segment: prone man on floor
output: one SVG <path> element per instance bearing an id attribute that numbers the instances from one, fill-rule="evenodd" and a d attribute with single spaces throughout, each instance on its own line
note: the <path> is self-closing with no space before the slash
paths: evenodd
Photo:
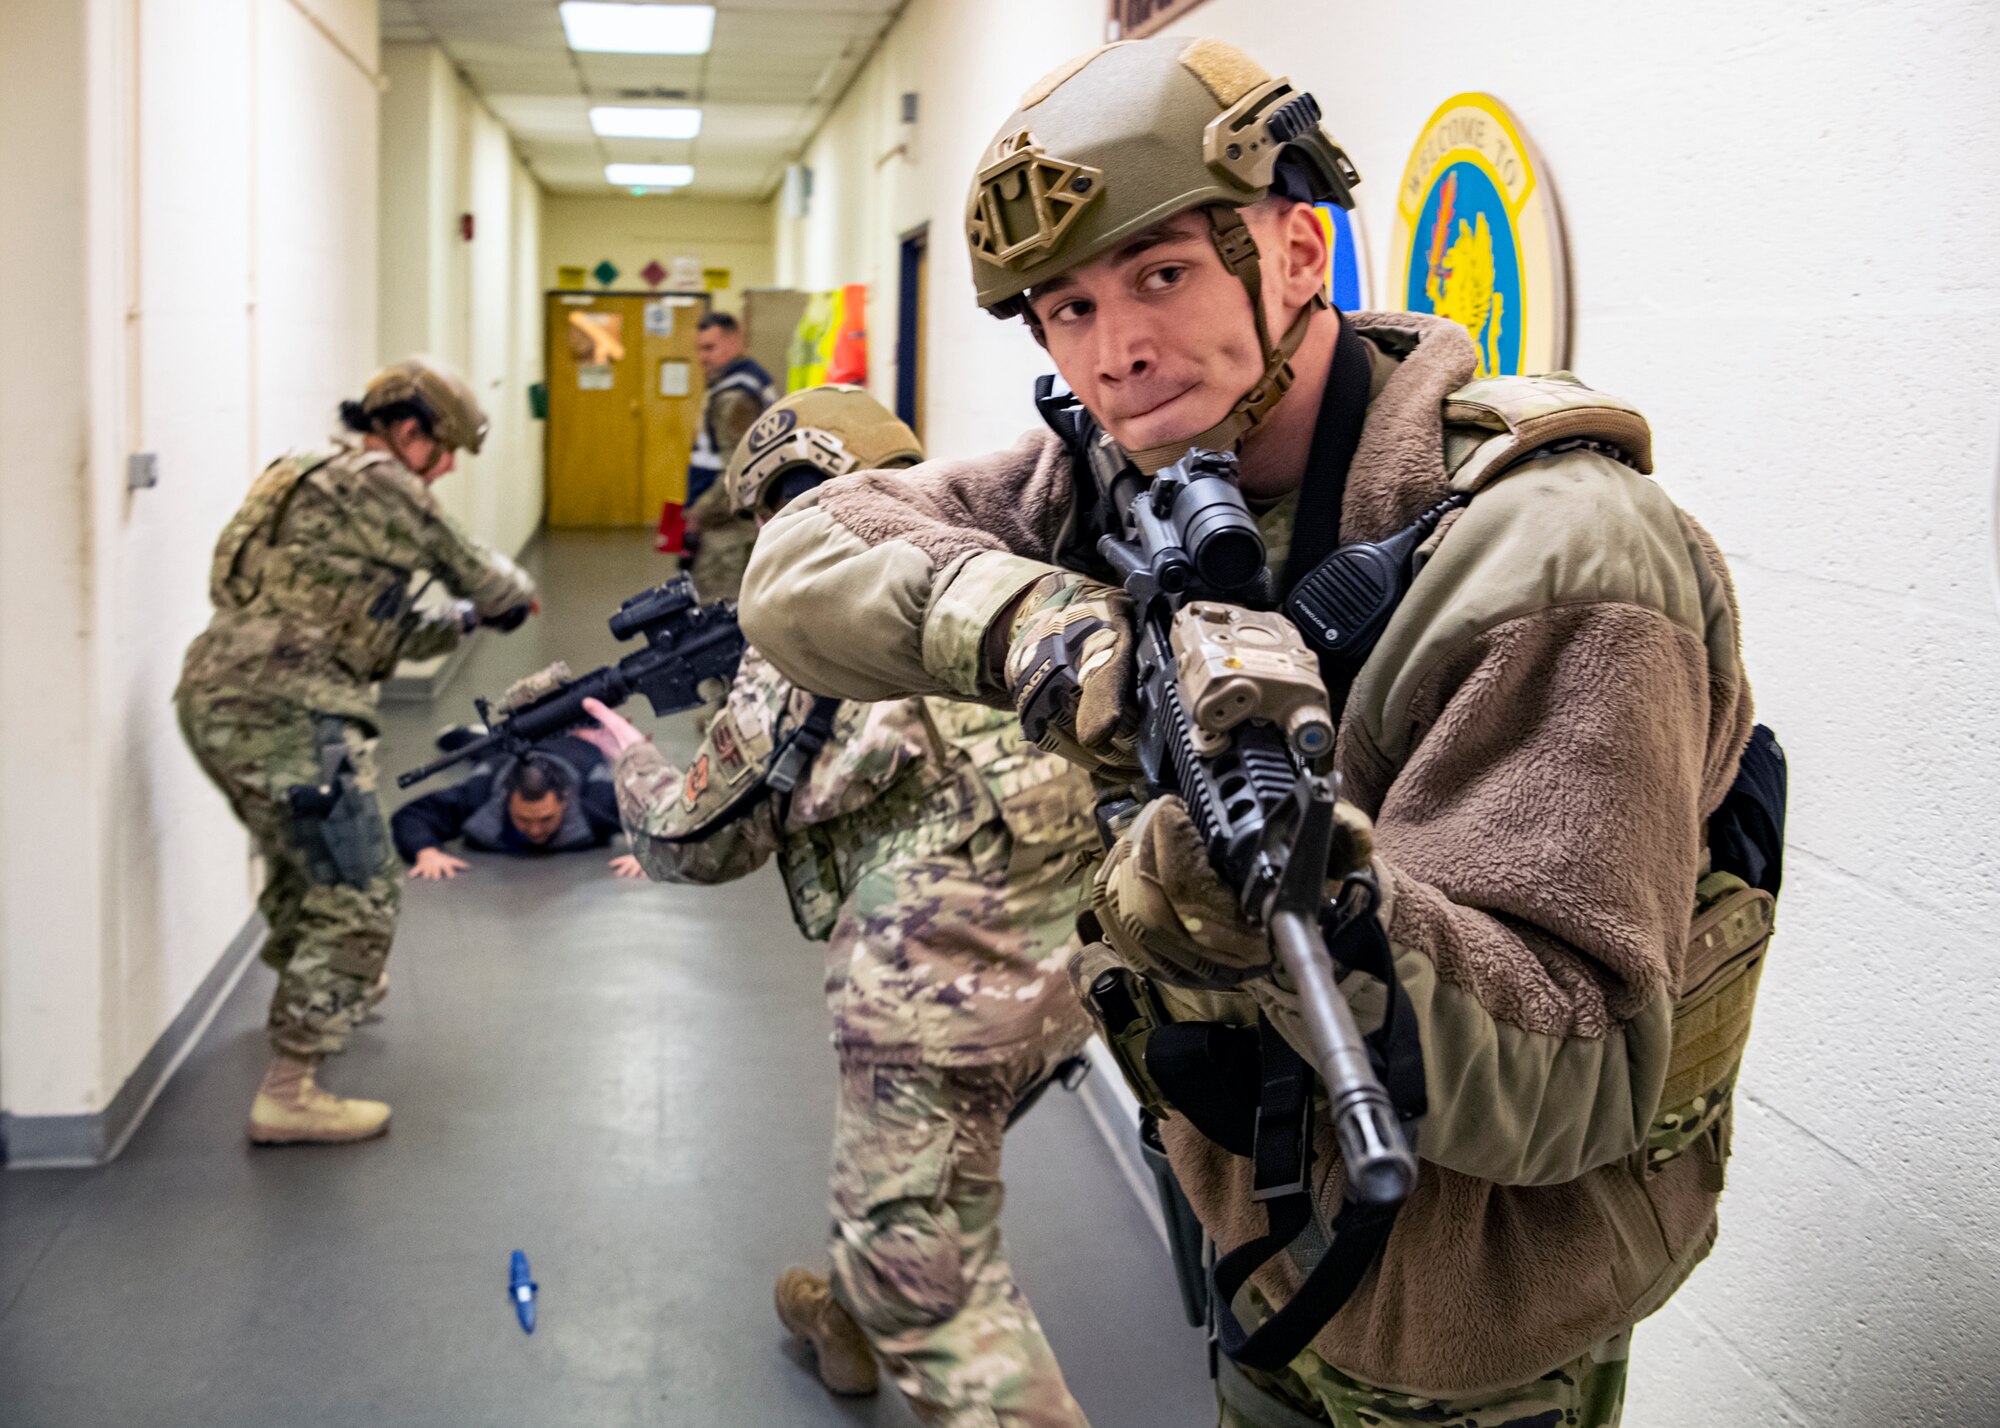
<path id="1" fill-rule="evenodd" d="M 522 749 L 500 748 L 474 763 L 470 775 L 457 784 L 414 798 L 395 812 L 390 821 L 393 841 L 413 880 L 450 880 L 470 868 L 468 862 L 444 852 L 444 844 L 461 837 L 468 848 L 514 856 L 535 856 L 603 847 L 622 833 L 608 762 L 617 749 L 600 729 L 582 728 L 532 742 Z M 515 684 L 501 700 L 501 712 L 510 712 L 549 685 L 569 678 L 567 667 L 559 664 Z M 484 726 L 459 726 L 439 735 L 439 750 L 451 755 L 487 734 Z M 620 853 L 608 865 L 616 877 L 639 878 L 645 874 L 635 858 Z"/>

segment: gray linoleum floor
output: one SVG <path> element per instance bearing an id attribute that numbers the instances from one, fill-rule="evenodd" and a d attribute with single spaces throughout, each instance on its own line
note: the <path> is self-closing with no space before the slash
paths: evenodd
<path id="1" fill-rule="evenodd" d="M 266 1050 L 259 1030 L 271 974 L 255 963 L 119 1160 L 102 1170 L 0 1172 L 0 1425 L 11 1428 L 305 1428 L 309 1425 L 907 1425 L 915 1421 L 891 1389 L 875 1400 L 833 1401 L 789 1350 L 769 1306 L 775 1272 L 820 1257 L 834 1065 L 819 987 L 820 951 L 794 932 L 772 869 L 725 889 L 687 889 L 612 880 L 599 853 L 536 862 L 480 857 L 456 883 L 408 887 L 384 1019 L 362 1030 L 325 1078 L 335 1089 L 392 1101 L 392 1134 L 364 1147 L 251 1150 L 241 1127 Z M 1008 1141 L 1006 1235 L 1014 1264 L 1093 1423 L 1105 1428 L 1213 1423 L 1199 1337 L 1182 1322 L 1168 1261 L 1076 1097 L 1048 1096 Z M 564 534 L 534 549 L 548 611 L 510 639 L 483 638 L 440 706 L 389 706 L 383 781 L 424 757 L 434 727 L 470 714 L 466 701 L 561 654 L 579 672 L 620 652 L 602 623 L 620 599 L 662 576 L 664 563 L 638 535 Z M 504 1296 L 508 1255 L 526 1249 L 541 1285 L 539 1331 L 524 1337 Z M 685 717 L 660 728 L 670 752 L 690 747 Z"/>

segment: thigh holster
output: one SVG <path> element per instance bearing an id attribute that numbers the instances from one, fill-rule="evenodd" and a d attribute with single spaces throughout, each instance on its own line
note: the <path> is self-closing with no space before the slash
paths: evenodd
<path id="1" fill-rule="evenodd" d="M 386 850 L 382 818 L 375 794 L 359 787 L 353 758 L 346 744 L 344 721 L 334 716 L 315 714 L 314 727 L 320 770 L 319 783 L 293 786 L 288 791 L 294 841 L 303 853 L 309 879 L 322 886 L 364 887 L 379 874 Z"/>

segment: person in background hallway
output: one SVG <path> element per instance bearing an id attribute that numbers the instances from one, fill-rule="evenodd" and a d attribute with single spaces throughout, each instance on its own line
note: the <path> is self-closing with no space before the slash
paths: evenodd
<path id="1" fill-rule="evenodd" d="M 470 848 L 522 857 L 602 847 L 622 832 L 608 761 L 617 750 L 603 730 L 591 727 L 538 742 L 524 756 L 504 755 L 478 763 L 461 782 L 409 801 L 390 818 L 392 839 L 412 878 L 432 881 L 453 879 L 470 864 L 443 851 L 443 845 L 460 836 Z M 627 854 L 612 858 L 610 868 L 618 877 L 641 878 L 645 874 L 636 859 Z"/>
<path id="2" fill-rule="evenodd" d="M 834 479 L 762 530 L 742 587 L 742 631 L 784 676 L 830 696 L 883 700 L 947 694 L 1014 705 L 1028 736 L 1093 768 L 1108 791 L 1132 787 L 1143 706 L 1135 688 L 1137 616 L 1101 544 L 1133 508 L 1120 502 L 1196 448 L 1237 453 L 1236 487 L 1263 535 L 1266 564 L 1243 603 L 1350 601 L 1364 583 L 1340 543 L 1400 540 L 1408 591 L 1364 654 L 1326 638 L 1367 626 L 1296 617 L 1316 641 L 1339 730 L 1325 765 L 1345 792 L 1324 886 L 1359 900 L 1331 934 L 1359 1020 L 1382 1029 L 1385 1090 L 1420 1126 L 1421 1175 L 1393 1220 L 1341 1213 L 1346 1165 L 1313 1089 L 1300 990 L 1273 968 L 1270 939 L 1217 877 L 1194 816 L 1178 796 L 1145 799 L 1099 864 L 1074 975 L 1125 1032 L 1109 1047 L 1153 1114 L 1174 1174 L 1216 1249 L 1210 1313 L 1224 1423 L 1609 1426 L 1620 1418 L 1632 1324 L 1660 1307 L 1711 1248 L 1729 1143 L 1731 1094 L 1770 924 L 1784 773 L 1768 731 L 1756 740 L 1729 570 L 1712 539 L 1655 483 L 1645 417 L 1566 373 L 1475 378 L 1479 355 L 1461 323 L 1411 311 L 1342 314 L 1327 305 L 1328 247 L 1315 202 L 1350 206 L 1354 169 L 1321 126 L 1318 103 L 1222 40 L 1155 36 L 1078 55 L 1029 88 L 977 162 L 965 228 L 978 303 L 995 317 L 1019 317 L 1071 394 L 1039 403 L 1046 424 L 1004 451 Z"/>
<path id="3" fill-rule="evenodd" d="M 702 418 L 689 463 L 687 519 L 687 543 L 691 553 L 690 572 L 702 601 L 735 600 L 755 532 L 755 522 L 733 510 L 720 479 L 724 466 L 754 422 L 779 394 L 769 374 L 744 351 L 745 338 L 735 316 L 711 311 L 698 323 L 697 354 L 705 372 L 706 388 Z"/>
<path id="4" fill-rule="evenodd" d="M 1004 1126 L 1083 1045 L 1084 1020 L 1063 972 L 1082 886 L 1074 872 L 1094 838 L 1089 780 L 1022 741 L 1009 713 L 942 698 L 866 704 L 819 700 L 782 679 L 751 649 L 693 761 L 678 770 L 632 725 L 594 701 L 585 705 L 621 745 L 613 776 L 635 853 L 653 878 L 682 883 L 717 883 L 743 877 L 776 856 L 802 932 L 827 943 L 826 984 L 840 1066 L 832 1167 L 831 1276 L 791 1267 L 775 1286 L 779 1319 L 814 1350 L 821 1382 L 838 1394 L 873 1392 L 879 1356 L 923 1423 L 948 1428 L 1081 1428 L 1085 1421 L 1003 1253 L 999 1224 Z M 819 387 L 788 396 L 760 419 L 732 459 L 726 488 L 744 516 L 767 514 L 834 473 L 920 460 L 915 435 L 859 387 Z"/>
<path id="5" fill-rule="evenodd" d="M 261 956 L 279 975 L 267 1022 L 274 1056 L 253 1100 L 247 1133 L 256 1144 L 354 1141 L 386 1131 L 391 1108 L 381 1102 L 338 1098 L 316 1084 L 315 1072 L 386 990 L 385 967 L 394 930 L 400 880 L 375 794 L 376 686 L 403 659 L 444 653 L 481 624 L 511 632 L 531 614 L 535 587 L 513 562 L 469 537 L 441 512 L 429 486 L 453 469 L 458 451 L 479 451 L 488 421 L 463 379 L 432 360 L 415 356 L 375 375 L 360 400 L 341 404 L 342 430 L 326 448 L 282 458 L 264 471 L 217 543 L 211 577 L 212 620 L 188 650 L 174 701 L 187 745 L 257 842 L 268 880 L 258 902 L 269 929 Z M 420 569 L 459 598 L 438 614 L 419 609 L 412 579 Z"/>

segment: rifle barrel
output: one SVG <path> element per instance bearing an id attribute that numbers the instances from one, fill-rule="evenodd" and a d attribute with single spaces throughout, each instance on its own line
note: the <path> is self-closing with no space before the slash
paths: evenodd
<path id="1" fill-rule="evenodd" d="M 1352 1193 L 1366 1204 L 1387 1205 L 1401 1202 L 1414 1186 L 1418 1167 L 1387 1095 L 1376 1078 L 1350 1008 L 1335 984 L 1329 952 L 1315 921 L 1296 911 L 1279 911 L 1272 916 L 1269 929 L 1276 952 L 1295 989 L 1315 1065 L 1327 1089 Z"/>
<path id="2" fill-rule="evenodd" d="M 408 788 L 460 763 L 480 757 L 501 742 L 500 738 L 489 734 L 460 747 L 444 757 L 399 775 L 397 781 L 398 788 Z"/>

